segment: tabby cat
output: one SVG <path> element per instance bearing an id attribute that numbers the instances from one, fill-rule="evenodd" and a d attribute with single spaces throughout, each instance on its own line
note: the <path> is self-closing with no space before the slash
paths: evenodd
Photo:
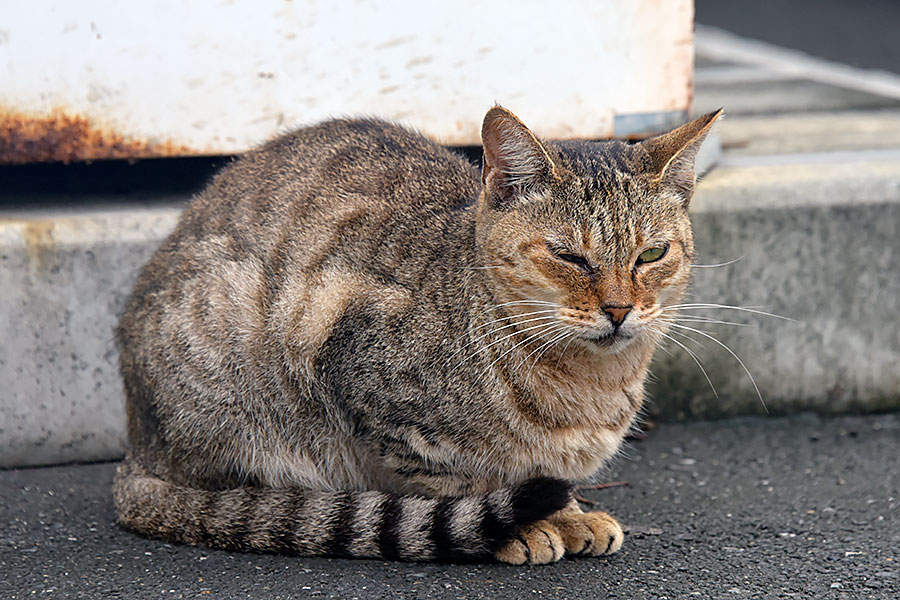
<path id="1" fill-rule="evenodd" d="M 509 563 L 548 563 L 569 555 L 600 555 L 618 551 L 624 538 L 620 525 L 604 512 L 581 512 L 568 482 L 589 476 L 614 454 L 640 408 L 649 361 L 667 326 L 660 309 L 678 301 L 687 284 L 693 249 L 687 207 L 693 191 L 695 154 L 719 112 L 640 143 L 541 141 L 512 113 L 499 106 L 488 111 L 483 124 L 484 159 L 481 174 L 465 159 L 409 130 L 378 120 L 335 120 L 282 136 L 228 165 L 192 202 L 177 227 L 143 270 L 118 328 L 130 447 L 113 485 L 120 523 L 146 536 L 229 549 L 424 561 L 493 558 Z"/>

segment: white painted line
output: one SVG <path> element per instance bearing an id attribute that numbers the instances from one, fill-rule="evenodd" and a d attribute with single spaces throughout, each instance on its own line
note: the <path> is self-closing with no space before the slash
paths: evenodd
<path id="1" fill-rule="evenodd" d="M 861 69 L 811 56 L 800 51 L 785 48 L 764 42 L 740 37 L 721 29 L 697 24 L 695 32 L 695 53 L 714 60 L 733 62 L 759 67 L 784 76 L 788 75 L 841 87 L 853 89 L 900 100 L 900 75 L 886 71 Z"/>
<path id="2" fill-rule="evenodd" d="M 694 84 L 717 84 L 750 83 L 783 80 L 794 78 L 793 74 L 778 72 L 754 66 L 715 66 L 713 67 L 700 67 L 695 69 Z"/>
<path id="3" fill-rule="evenodd" d="M 869 162 L 894 161 L 900 164 L 900 148 L 891 148 L 887 149 L 880 149 L 845 151 L 800 153 L 774 154 L 750 156 L 725 156 L 718 161 L 717 168 L 741 168 L 771 166 L 780 166 L 814 164 L 844 164 Z"/>

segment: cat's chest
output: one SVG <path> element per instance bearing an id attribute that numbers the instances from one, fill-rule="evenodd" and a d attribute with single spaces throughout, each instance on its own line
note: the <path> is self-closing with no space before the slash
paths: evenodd
<path id="1" fill-rule="evenodd" d="M 606 460 L 613 456 L 618 450 L 624 437 L 624 431 L 617 431 L 605 428 L 574 428 L 563 431 L 556 431 L 541 439 L 536 440 L 533 449 L 536 458 L 535 463 L 537 470 L 536 474 L 571 479 L 582 479 L 588 477 L 598 470 Z"/>
<path id="2" fill-rule="evenodd" d="M 631 369 L 626 372 L 618 371 L 612 375 L 587 368 L 564 371 L 549 369 L 535 373 L 523 381 L 525 389 L 512 392 L 514 403 L 522 416 L 537 427 L 552 431 L 586 430 L 591 431 L 605 430 L 619 432 L 628 427 L 642 404 L 645 373 L 643 369 Z M 568 444 L 580 444 L 581 437 L 575 435 Z"/>
<path id="3" fill-rule="evenodd" d="M 519 433 L 516 460 L 521 461 L 525 456 L 532 465 L 536 474 L 574 479 L 587 477 L 600 468 L 605 461 L 616 453 L 641 405 L 643 382 L 634 380 L 612 386 L 607 382 L 587 379 L 581 381 L 558 382 L 544 381 L 540 387 L 533 390 L 534 394 L 529 406 L 517 405 L 512 418 Z"/>

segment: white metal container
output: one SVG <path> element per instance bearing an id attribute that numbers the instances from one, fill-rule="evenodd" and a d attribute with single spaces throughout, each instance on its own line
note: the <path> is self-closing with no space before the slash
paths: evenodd
<path id="1" fill-rule="evenodd" d="M 376 115 L 405 123 L 450 146 L 478 144 L 482 114 L 496 101 L 512 109 L 541 136 L 556 138 L 600 138 L 653 131 L 681 121 L 691 101 L 693 8 L 691 0 L 595 0 L 491 2 L 457 0 L 452 2 L 343 0 L 253 1 L 212 0 L 135 2 L 36 0 L 0 5 L 0 163 L 239 153 L 289 128 L 343 115 Z"/>

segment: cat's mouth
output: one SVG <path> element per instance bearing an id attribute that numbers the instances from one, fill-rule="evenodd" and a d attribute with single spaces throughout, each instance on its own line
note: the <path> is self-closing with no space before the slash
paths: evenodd
<path id="1" fill-rule="evenodd" d="M 631 327 L 612 327 L 606 326 L 602 323 L 587 323 L 583 321 L 572 324 L 577 331 L 576 335 L 586 344 L 599 350 L 617 352 L 630 344 L 640 332 Z"/>
<path id="2" fill-rule="evenodd" d="M 611 348 L 615 346 L 622 345 L 630 341 L 634 337 L 630 334 L 625 333 L 619 330 L 613 332 L 601 334 L 594 334 L 587 339 L 594 344 L 602 348 Z"/>

